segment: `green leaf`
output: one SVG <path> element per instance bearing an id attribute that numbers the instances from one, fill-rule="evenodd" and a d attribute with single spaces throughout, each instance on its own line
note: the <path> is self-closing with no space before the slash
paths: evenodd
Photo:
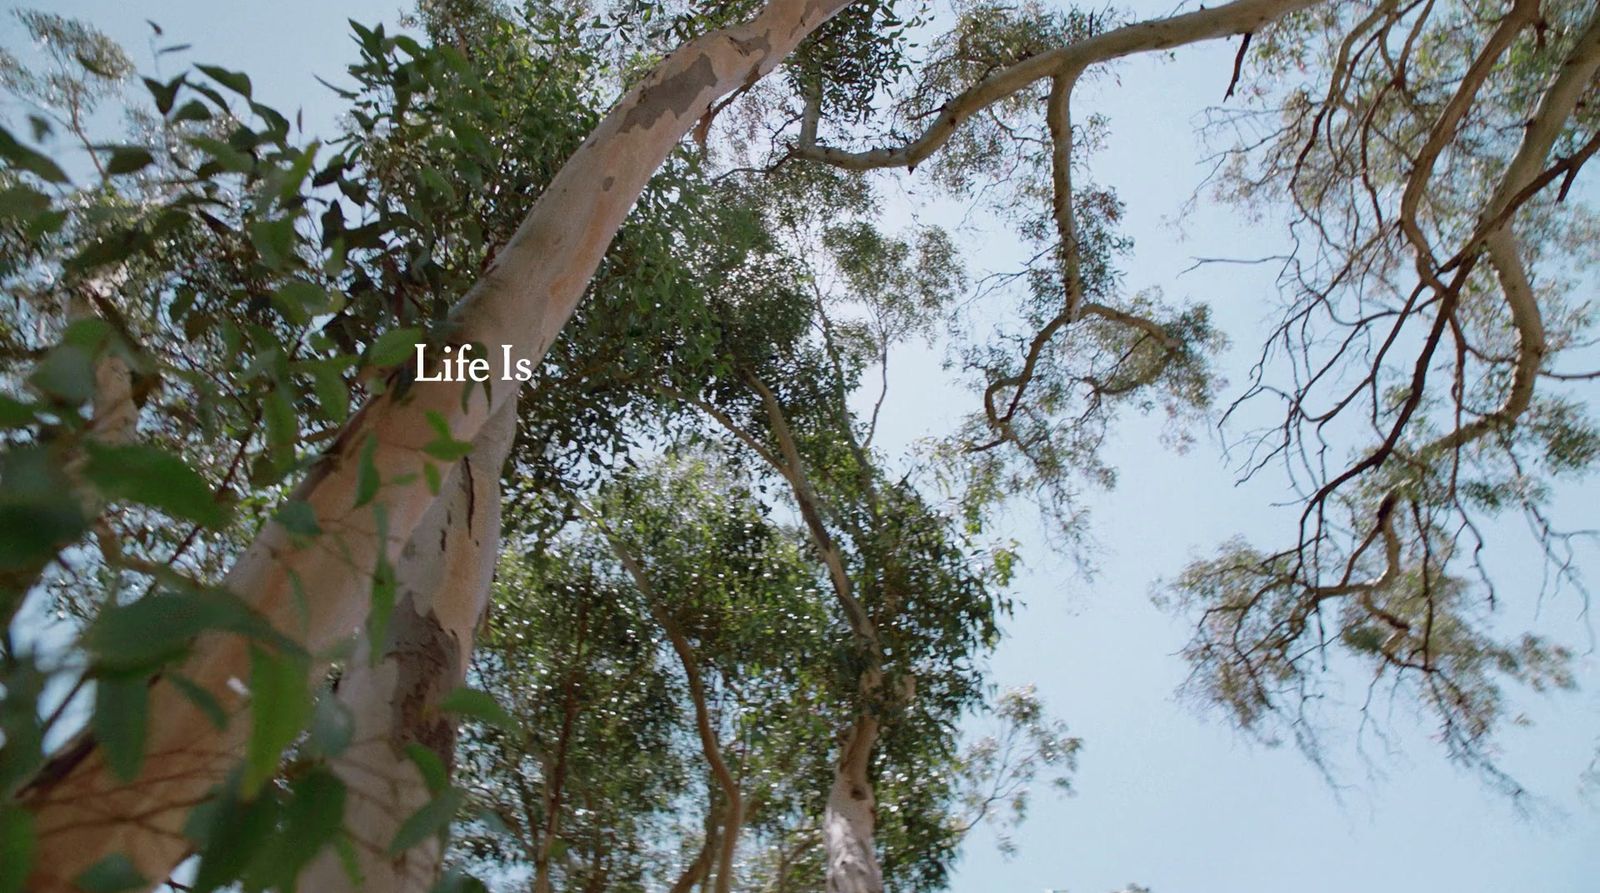
<path id="1" fill-rule="evenodd" d="M 383 367 L 399 364 L 411 356 L 414 346 L 423 338 L 423 332 L 415 326 L 389 330 L 383 334 L 368 348 L 368 361 L 371 365 Z"/>
<path id="2" fill-rule="evenodd" d="M 327 758 L 338 756 L 350 745 L 354 732 L 354 719 L 347 707 L 329 693 L 325 693 L 315 704 L 309 734 L 308 747 L 312 755 Z"/>
<path id="3" fill-rule="evenodd" d="M 448 772 L 441 758 L 430 748 L 414 742 L 406 745 L 405 752 L 420 772 L 430 793 L 437 795 L 444 791 L 448 785 Z"/>
<path id="4" fill-rule="evenodd" d="M 227 143 L 211 137 L 196 135 L 185 138 L 187 142 L 199 149 L 213 159 L 225 170 L 238 173 L 248 173 L 253 170 L 256 161 L 246 152 L 242 151 Z"/>
<path id="5" fill-rule="evenodd" d="M 26 427 L 34 423 L 35 415 L 33 406 L 0 393 L 0 427 Z"/>
<path id="6" fill-rule="evenodd" d="M 69 179 L 59 166 L 46 156 L 17 142 L 8 129 L 0 126 L 0 157 L 18 169 L 30 172 L 49 182 L 58 183 L 68 183 Z"/>
<path id="7" fill-rule="evenodd" d="M 337 370 L 319 367 L 311 372 L 313 393 L 319 406 L 329 419 L 336 424 L 344 422 L 348 416 L 349 408 L 349 389 Z"/>
<path id="8" fill-rule="evenodd" d="M 435 411 L 428 411 L 425 417 L 437 436 L 422 448 L 430 456 L 444 462 L 454 463 L 472 453 L 473 445 L 469 442 L 459 441 L 452 436 L 449 425 L 443 416 Z"/>
<path id="9" fill-rule="evenodd" d="M 170 111 L 178 93 L 185 81 L 185 77 L 181 75 L 169 82 L 163 83 L 147 77 L 142 79 L 153 98 L 158 111 L 164 115 Z"/>
<path id="10" fill-rule="evenodd" d="M 248 228 L 250 240 L 267 266 L 274 269 L 282 269 L 288 266 L 294 258 L 294 245 L 295 239 L 294 220 L 291 216 L 274 219 L 258 220 L 251 223 Z"/>
<path id="11" fill-rule="evenodd" d="M 95 317 L 91 317 L 77 320 L 71 323 L 62 334 L 62 343 L 76 346 L 91 352 L 97 351 L 113 337 L 114 330 L 108 321 Z"/>
<path id="12" fill-rule="evenodd" d="M 507 731 L 515 731 L 520 726 L 490 693 L 467 687 L 458 687 L 447 695 L 439 704 L 440 711 L 471 717 Z"/>
<path id="13" fill-rule="evenodd" d="M 322 531 L 317 521 L 314 510 L 310 504 L 300 500 L 290 499 L 282 505 L 276 515 L 276 519 L 287 531 L 296 536 L 309 537 L 320 535 Z"/>
<path id="14" fill-rule="evenodd" d="M 151 240 L 149 234 L 137 225 L 115 229 L 85 246 L 63 264 L 69 269 L 81 275 L 97 269 L 118 264 L 136 253 L 149 247 Z"/>
<path id="15" fill-rule="evenodd" d="M 250 79 L 246 74 L 232 71 L 211 65 L 197 64 L 196 68 L 224 86 L 248 99 L 251 97 L 252 87 Z"/>
<path id="16" fill-rule="evenodd" d="M 354 506 L 360 507 L 369 503 L 376 496 L 381 484 L 380 476 L 374 461 L 377 444 L 376 438 L 369 435 L 363 445 L 358 462 L 358 476 Z"/>
<path id="17" fill-rule="evenodd" d="M 241 781 L 241 794 L 252 798 L 265 783 L 276 775 L 283 750 L 295 740 L 311 718 L 312 702 L 307 686 L 308 669 L 303 658 L 297 655 L 271 653 L 259 648 L 251 648 L 251 736 L 246 749 L 245 771 Z"/>
<path id="18" fill-rule="evenodd" d="M 273 862 L 276 875 L 291 881 L 325 846 L 333 841 L 342 829 L 346 792 L 345 784 L 326 768 L 318 767 L 296 782 L 291 789 L 291 796 L 283 812 L 283 828 L 280 847 Z"/>
<path id="19" fill-rule="evenodd" d="M 105 170 L 108 175 L 122 175 L 136 172 L 154 163 L 154 157 L 149 151 L 141 147 L 127 146 L 121 146 L 110 149 L 110 157 L 105 164 Z"/>
<path id="20" fill-rule="evenodd" d="M 452 787 L 447 789 L 413 814 L 403 823 L 390 844 L 389 851 L 391 855 L 398 855 L 432 835 L 441 833 L 446 829 L 465 799 L 461 790 Z"/>
<path id="21" fill-rule="evenodd" d="M 179 122 L 192 120 L 197 121 L 203 121 L 211 119 L 211 114 L 204 104 L 197 100 L 189 100 L 179 107 L 171 117 L 172 122 Z"/>
<path id="22" fill-rule="evenodd" d="M 372 577 L 371 600 L 366 626 L 368 641 L 373 644 L 370 660 L 375 663 L 381 656 L 387 641 L 387 629 L 396 604 L 397 582 L 395 571 L 386 556 L 380 554 Z"/>
<path id="23" fill-rule="evenodd" d="M 144 757 L 148 715 L 148 678 L 141 674 L 103 676 L 96 681 L 95 709 L 89 724 L 113 773 L 122 781 L 131 781 L 138 776 Z"/>
<path id="24" fill-rule="evenodd" d="M 76 539 L 88 525 L 81 504 L 52 450 L 43 446 L 13 446 L 0 455 L 0 568 L 17 569 L 34 567 L 54 556 L 57 550 Z"/>
<path id="25" fill-rule="evenodd" d="M 149 883 L 136 869 L 130 860 L 122 853 L 115 853 L 100 860 L 79 875 L 73 882 L 76 887 L 85 893 L 122 893 L 129 890 L 142 889 Z"/>
<path id="26" fill-rule="evenodd" d="M 278 800 L 270 795 L 247 800 L 240 797 L 235 785 L 229 784 L 219 795 L 192 810 L 183 834 L 201 845 L 200 863 L 191 886 L 196 893 L 208 893 L 235 880 L 264 852 L 262 845 L 271 839 L 279 810 Z"/>
<path id="27" fill-rule="evenodd" d="M 92 399 L 96 388 L 92 354 L 79 346 L 70 344 L 61 344 L 52 349 L 34 369 L 28 380 L 39 391 L 49 396 L 71 404 L 80 404 Z"/>
<path id="28" fill-rule="evenodd" d="M 213 695 L 184 675 L 171 671 L 163 677 L 177 688 L 199 709 L 203 712 L 214 727 L 220 731 L 225 728 L 228 722 L 227 714 Z"/>
<path id="29" fill-rule="evenodd" d="M 0 861 L 0 893 L 22 893 L 36 853 L 36 843 L 32 815 L 24 809 L 0 802 L 0 853 L 5 855 Z"/>
<path id="30" fill-rule="evenodd" d="M 49 196 L 25 185 L 16 185 L 0 191 L 0 219 L 9 220 L 30 220 L 48 210 L 52 204 Z"/>
<path id="31" fill-rule="evenodd" d="M 263 417 L 265 425 L 267 443 L 273 451 L 288 451 L 299 440 L 299 426 L 297 414 L 289 396 L 285 392 L 285 388 L 279 386 L 267 394 L 263 404 Z"/>
<path id="32" fill-rule="evenodd" d="M 281 286 L 273 293 L 272 301 L 291 323 L 304 324 L 313 316 L 324 313 L 336 311 L 329 295 L 322 287 L 308 281 L 296 279 Z"/>
<path id="33" fill-rule="evenodd" d="M 153 507 L 175 517 L 189 520 L 212 530 L 227 526 L 231 513 L 227 507 L 217 502 L 208 483 L 180 458 L 155 447 L 143 445 L 114 446 L 91 442 L 86 445 L 88 456 L 84 474 L 108 499 L 129 501 Z"/>
<path id="34" fill-rule="evenodd" d="M 463 873 L 458 869 L 449 869 L 434 886 L 429 893 L 489 893 L 488 889 L 483 882 L 476 878 Z"/>
<path id="35" fill-rule="evenodd" d="M 154 669 L 186 652 L 190 639 L 204 630 L 230 631 L 260 639 L 276 641 L 280 638 L 268 623 L 237 598 L 227 593 L 208 591 L 150 595 L 129 604 L 109 607 L 102 611 L 84 635 L 83 644 L 100 669 L 118 672 Z"/>

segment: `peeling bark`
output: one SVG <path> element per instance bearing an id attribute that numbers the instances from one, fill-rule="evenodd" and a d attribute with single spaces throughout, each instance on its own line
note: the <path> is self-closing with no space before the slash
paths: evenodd
<path id="1" fill-rule="evenodd" d="M 714 101 L 770 73 L 795 45 L 850 0 L 773 0 L 746 24 L 706 34 L 675 51 L 614 107 L 560 170 L 486 273 L 451 315 L 456 342 L 510 343 L 513 357 L 538 362 L 570 316 L 610 242 L 649 178 Z M 435 500 L 421 482 L 388 483 L 418 473 L 431 432 L 426 413 L 439 412 L 457 439 L 474 441 L 489 418 L 512 399 L 516 385 L 497 382 L 487 389 L 450 383 L 417 383 L 403 394 L 393 390 L 363 407 L 294 495 L 310 505 L 325 534 L 310 544 L 296 544 L 277 523 L 267 523 L 222 584 L 314 653 L 322 653 L 358 630 L 369 607 L 367 572 L 407 542 Z M 70 880 L 106 855 L 123 852 L 144 877 L 164 878 L 191 848 L 181 831 L 186 815 L 232 767 L 249 735 L 249 716 L 231 682 L 248 676 L 248 650 L 238 636 L 214 634 L 200 638 L 182 674 L 215 697 L 234 717 L 222 732 L 174 686 L 160 681 L 151 690 L 150 711 L 163 721 L 151 730 L 145 770 L 131 782 L 118 781 L 87 737 L 63 750 L 25 797 L 38 833 L 38 854 L 30 890 L 70 891 Z M 385 527 L 371 505 L 356 507 L 362 453 L 369 447 L 372 465 L 386 485 L 379 495 Z M 308 595 L 304 617 L 297 589 Z"/>

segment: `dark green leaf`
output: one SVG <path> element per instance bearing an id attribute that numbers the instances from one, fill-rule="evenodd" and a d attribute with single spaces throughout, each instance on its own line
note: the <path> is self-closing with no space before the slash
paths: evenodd
<path id="1" fill-rule="evenodd" d="M 197 64 L 195 67 L 222 85 L 248 99 L 251 97 L 252 86 L 249 77 L 242 73 L 232 71 L 211 65 Z"/>
<path id="2" fill-rule="evenodd" d="M 153 163 L 155 158 L 149 151 L 140 147 L 124 146 L 110 149 L 110 157 L 105 164 L 106 174 L 111 175 L 118 175 L 136 172 Z"/>
<path id="3" fill-rule="evenodd" d="M 380 488 L 381 480 L 374 461 L 377 444 L 376 438 L 369 435 L 363 445 L 358 462 L 358 473 L 354 507 L 360 507 L 372 501 Z"/>
<path id="4" fill-rule="evenodd" d="M 488 889 L 483 882 L 474 877 L 464 874 L 458 869 L 449 869 L 434 886 L 429 893 L 489 893 Z"/>
<path id="5" fill-rule="evenodd" d="M 36 845 L 32 815 L 23 808 L 0 801 L 0 854 L 4 854 L 4 858 L 0 858 L 0 893 L 23 893 L 28 873 L 31 869 L 36 851 Z"/>
<path id="6" fill-rule="evenodd" d="M 430 793 L 437 795 L 444 791 L 448 784 L 448 772 L 439 755 L 429 748 L 419 743 L 406 744 L 405 752 L 420 772 Z"/>
<path id="7" fill-rule="evenodd" d="M 96 681 L 95 707 L 90 726 L 114 774 L 123 781 L 131 781 L 137 776 L 144 760 L 148 713 L 148 678 L 141 674 L 103 676 Z"/>
<path id="8" fill-rule="evenodd" d="M 307 687 L 308 669 L 301 656 L 271 653 L 259 648 L 251 648 L 251 736 L 246 749 L 246 765 L 240 788 L 244 797 L 253 797 L 263 784 L 276 775 L 283 751 L 303 730 L 311 717 L 312 703 Z"/>
<path id="9" fill-rule="evenodd" d="M 381 657 L 383 646 L 387 644 L 387 628 L 396 604 L 397 582 L 395 571 L 385 555 L 380 554 L 372 577 L 371 602 L 366 627 L 368 641 L 375 644 L 369 658 L 375 662 Z"/>
<path id="10" fill-rule="evenodd" d="M 84 643 L 99 668 L 119 672 L 152 669 L 184 653 L 190 639 L 204 630 L 225 630 L 261 639 L 277 641 L 277 635 L 266 621 L 235 597 L 227 593 L 206 591 L 150 595 L 126 605 L 112 606 L 102 611 L 84 635 Z"/>
<path id="11" fill-rule="evenodd" d="M 52 204 L 49 196 L 28 186 L 19 184 L 0 191 L 0 220 L 29 220 L 48 210 Z"/>
<path id="12" fill-rule="evenodd" d="M 187 138 L 188 142 L 201 150 L 218 163 L 224 170 L 240 173 L 249 173 L 253 168 L 255 163 L 253 158 L 246 152 L 240 150 L 225 142 L 209 137 L 196 135 Z"/>
<path id="13" fill-rule="evenodd" d="M 170 119 L 174 122 L 210 120 L 211 114 L 203 103 L 197 100 L 189 100 L 179 107 Z"/>
<path id="14" fill-rule="evenodd" d="M 180 458 L 155 447 L 143 445 L 111 446 L 91 442 L 87 446 L 89 460 L 85 468 L 85 476 L 109 499 L 124 500 L 151 506 L 178 518 L 189 520 L 211 529 L 220 529 L 228 523 L 230 513 L 227 507 L 217 502 L 208 483 Z"/>
<path id="15" fill-rule="evenodd" d="M 436 437 L 422 448 L 428 455 L 443 462 L 452 463 L 463 458 L 472 452 L 473 446 L 470 442 L 456 440 L 451 434 L 448 423 L 440 413 L 430 410 L 426 415 L 428 421 L 435 433 Z"/>
<path id="16" fill-rule="evenodd" d="M 323 849 L 342 829 L 346 790 L 344 783 L 325 768 L 316 768 L 293 785 L 290 798 L 283 812 L 283 829 L 274 868 L 279 877 L 289 881 Z"/>
<path id="17" fill-rule="evenodd" d="M 265 852 L 263 845 L 271 839 L 279 810 L 278 800 L 274 797 L 241 798 L 236 786 L 230 784 L 215 798 L 193 809 L 184 830 L 185 835 L 201 845 L 200 863 L 191 886 L 196 893 L 208 893 L 239 878 L 250 864 Z"/>
<path id="18" fill-rule="evenodd" d="M 329 693 L 319 698 L 314 708 L 308 743 L 309 750 L 313 755 L 328 758 L 338 756 L 350 745 L 354 731 L 354 720 L 348 708 Z"/>
<path id="19" fill-rule="evenodd" d="M 91 353 L 76 345 L 63 344 L 53 348 L 34 369 L 28 381 L 42 393 L 71 404 L 80 404 L 89 400 L 94 396 L 96 386 Z"/>
<path id="20" fill-rule="evenodd" d="M 403 362 L 411 356 L 414 347 L 423 337 L 422 330 L 412 327 L 389 330 L 383 334 L 368 348 L 368 361 L 371 365 L 383 367 L 395 365 Z"/>
<path id="21" fill-rule="evenodd" d="M 265 264 L 274 269 L 282 269 L 288 266 L 294 258 L 294 245 L 295 241 L 294 222 L 293 217 L 283 217 L 275 219 L 255 221 L 249 225 L 249 234 L 252 243 L 256 248 Z"/>
<path id="22" fill-rule="evenodd" d="M 30 172 L 49 182 L 60 183 L 70 182 L 66 175 L 58 165 L 46 156 L 17 142 L 8 129 L 0 127 L 0 157 L 18 169 Z"/>
<path id="23" fill-rule="evenodd" d="M 464 796 L 458 788 L 448 788 L 408 818 L 397 832 L 389 847 L 389 852 L 394 855 L 401 853 L 432 835 L 443 832 L 447 827 L 464 800 Z"/>
<path id="24" fill-rule="evenodd" d="M 79 875 L 73 882 L 76 887 L 85 893 L 121 893 L 125 891 L 145 888 L 149 883 L 135 868 L 131 861 L 121 853 L 115 853 L 102 859 Z"/>
<path id="25" fill-rule="evenodd" d="M 293 535 L 311 537 L 319 535 L 322 531 L 318 523 L 312 506 L 304 501 L 290 499 L 280 507 L 275 519 Z"/>
<path id="26" fill-rule="evenodd" d="M 505 730 L 510 731 L 517 729 L 518 725 L 493 696 L 487 692 L 467 687 L 458 687 L 447 695 L 440 703 L 439 709 L 444 712 L 449 712 L 471 717 Z"/>
<path id="27" fill-rule="evenodd" d="M 169 672 L 163 678 L 175 686 L 199 709 L 203 712 L 214 727 L 219 730 L 225 728 L 228 722 L 227 714 L 213 695 L 184 675 L 174 672 Z"/>

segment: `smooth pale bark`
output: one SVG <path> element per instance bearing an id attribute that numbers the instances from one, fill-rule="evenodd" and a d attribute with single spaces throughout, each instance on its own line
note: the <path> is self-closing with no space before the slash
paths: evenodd
<path id="1" fill-rule="evenodd" d="M 822 829 L 826 862 L 826 888 L 829 893 L 883 893 L 883 880 L 875 849 L 875 798 L 869 776 L 870 758 L 878 736 L 879 726 L 876 717 L 861 715 L 847 732 L 825 807 Z"/>
<path id="2" fill-rule="evenodd" d="M 452 315 L 456 343 L 511 344 L 513 356 L 538 363 L 576 306 L 606 249 L 650 176 L 715 101 L 771 72 L 796 44 L 850 0 L 772 0 L 751 22 L 698 37 L 672 54 L 612 109 L 551 182 L 494 263 Z M 434 499 L 421 481 L 389 483 L 420 472 L 432 433 L 426 413 L 439 413 L 458 440 L 474 441 L 489 417 L 513 397 L 515 385 L 496 382 L 489 390 L 449 383 L 417 383 L 399 398 L 392 392 L 365 405 L 330 449 L 326 459 L 295 493 L 310 506 L 325 534 L 309 544 L 294 542 L 280 525 L 268 522 L 223 583 L 281 630 L 319 654 L 356 633 L 369 609 L 369 577 L 381 554 L 392 555 L 407 542 Z M 164 878 L 192 847 L 180 832 L 187 814 L 234 765 L 249 734 L 249 714 L 238 691 L 248 679 L 248 649 L 237 635 L 203 636 L 181 669 L 185 676 L 211 693 L 235 717 L 221 733 L 175 686 L 159 681 L 150 692 L 151 727 L 144 770 L 131 782 L 116 780 L 90 739 L 82 738 L 56 757 L 24 795 L 40 839 L 30 891 L 68 891 L 71 879 L 107 855 L 123 852 L 145 878 Z M 381 531 L 373 506 L 356 507 L 362 455 L 366 451 L 385 486 L 378 497 L 387 526 Z"/>
<path id="3" fill-rule="evenodd" d="M 354 722 L 352 745 L 332 761 L 333 770 L 346 786 L 345 830 L 351 836 L 361 883 L 355 883 L 332 848 L 325 849 L 300 876 L 297 889 L 330 893 L 379 889 L 393 893 L 428 893 L 437 879 L 444 851 L 437 836 L 395 855 L 388 848 L 403 822 L 434 796 L 406 748 L 418 744 L 433 754 L 449 770 L 453 765 L 456 730 L 454 718 L 437 710 L 444 696 L 463 683 L 476 629 L 488 604 L 501 530 L 500 473 L 514 438 L 515 404 L 509 402 L 480 434 L 472 454 L 454 466 L 396 564 L 397 599 L 381 661 L 369 660 L 374 643 L 364 638 L 340 679 L 336 696 L 351 712 Z"/>

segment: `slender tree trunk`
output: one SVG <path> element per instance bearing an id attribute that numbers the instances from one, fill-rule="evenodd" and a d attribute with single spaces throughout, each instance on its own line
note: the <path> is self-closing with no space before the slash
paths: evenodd
<path id="1" fill-rule="evenodd" d="M 724 758 L 715 726 L 711 716 L 697 654 L 685 631 L 660 598 L 637 556 L 605 526 L 603 520 L 590 515 L 592 523 L 602 532 L 616 555 L 634 580 L 652 615 L 662 628 L 681 663 L 688 686 L 703 754 L 723 794 L 724 812 L 714 889 L 718 893 L 729 893 L 732 884 L 733 866 L 739 834 L 744 822 L 744 811 L 741 787 Z"/>
<path id="2" fill-rule="evenodd" d="M 883 882 L 875 848 L 875 799 L 869 776 L 870 757 L 878 736 L 879 726 L 876 717 L 864 714 L 857 718 L 847 733 L 825 808 L 822 828 L 826 858 L 826 888 L 829 893 L 883 893 Z"/>
<path id="3" fill-rule="evenodd" d="M 671 887 L 668 893 L 688 893 L 706 878 L 717 850 L 717 829 L 720 823 L 715 788 L 708 788 L 708 803 L 703 825 L 704 836 L 702 844 L 693 861 L 689 863 Z"/>
<path id="4" fill-rule="evenodd" d="M 472 453 L 453 468 L 441 488 L 441 495 L 425 515 L 396 565 L 398 595 L 381 661 L 370 661 L 373 642 L 364 639 L 340 680 L 336 697 L 352 711 L 355 729 L 350 747 L 333 760 L 333 769 L 346 785 L 345 829 L 352 839 L 360 878 L 352 878 L 330 847 L 303 871 L 297 888 L 320 893 L 378 889 L 390 893 L 428 893 L 436 879 L 444 851 L 437 837 L 394 855 L 388 847 L 402 823 L 435 796 L 406 749 L 417 744 L 439 759 L 448 771 L 453 767 L 457 723 L 437 709 L 444 696 L 463 683 L 475 632 L 487 606 L 501 528 L 500 473 L 514 436 L 515 403 L 507 403 L 479 436 Z"/>
<path id="5" fill-rule="evenodd" d="M 648 180 L 692 126 L 722 97 L 767 75 L 804 38 L 850 0 L 772 0 L 749 23 L 694 39 L 669 56 L 612 109 L 553 179 L 494 263 L 452 315 L 458 343 L 510 344 L 513 356 L 538 363 L 573 311 L 612 239 Z M 417 383 L 398 398 L 394 390 L 363 407 L 295 495 L 310 506 L 325 534 L 311 544 L 296 544 L 281 525 L 269 522 L 223 581 L 226 587 L 315 654 L 351 637 L 366 617 L 370 600 L 367 571 L 407 542 L 435 499 L 415 476 L 426 460 L 421 449 L 432 437 L 427 413 L 439 413 L 458 440 L 474 441 L 487 420 L 513 398 L 514 383 L 464 389 L 457 383 Z M 234 718 L 221 733 L 175 686 L 159 681 L 150 693 L 151 726 L 144 769 L 131 783 L 117 780 L 87 735 L 66 749 L 43 771 L 25 795 L 39 838 L 30 891 L 69 891 L 72 878 L 107 855 L 123 852 L 145 878 L 164 879 L 192 847 L 181 831 L 186 815 L 229 772 L 249 735 L 249 716 L 232 680 L 248 679 L 248 649 L 234 634 L 204 635 L 182 668 L 184 675 L 218 699 Z M 375 505 L 357 506 L 358 484 L 374 470 L 385 484 Z"/>
<path id="6" fill-rule="evenodd" d="M 559 834 L 568 764 L 569 747 L 579 708 L 577 699 L 578 667 L 569 667 L 564 684 L 562 725 L 558 737 L 553 763 L 547 770 L 542 795 L 544 825 L 535 851 L 533 886 L 534 893 L 552 893 L 550 865 L 554 843 Z M 580 607 L 578 636 L 573 653 L 573 660 L 581 666 L 587 633 L 587 603 Z"/>

